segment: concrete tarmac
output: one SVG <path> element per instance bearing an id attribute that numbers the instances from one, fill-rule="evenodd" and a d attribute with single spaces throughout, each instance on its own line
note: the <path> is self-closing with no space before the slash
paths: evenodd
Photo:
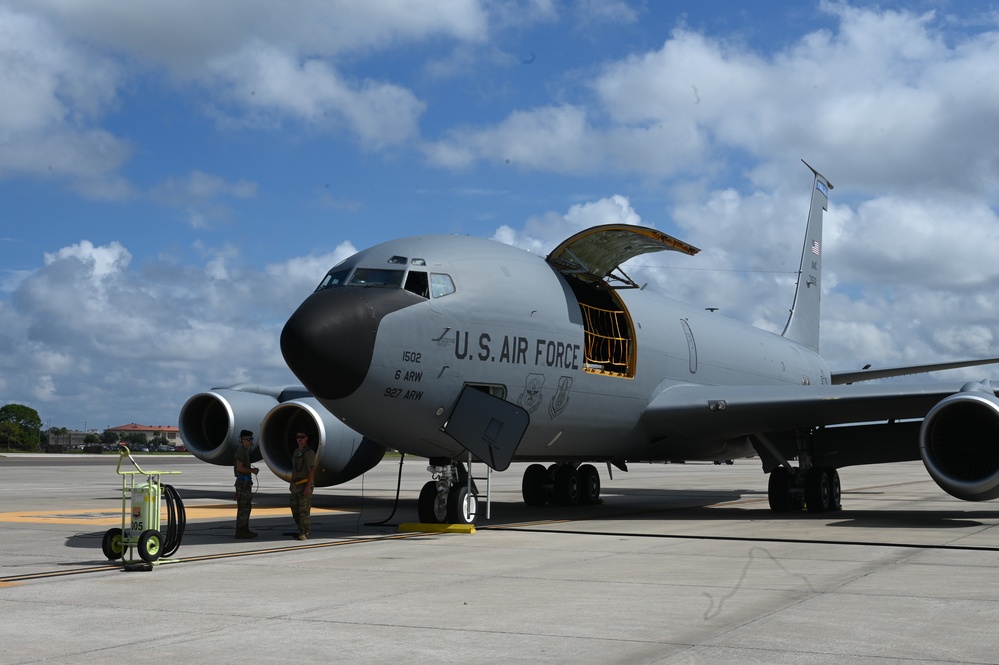
<path id="1" fill-rule="evenodd" d="M 235 541 L 231 470 L 181 456 L 136 456 L 144 470 L 181 471 L 162 480 L 176 487 L 186 506 L 187 529 L 173 562 L 159 564 L 150 572 L 126 572 L 101 554 L 104 531 L 121 524 L 122 478 L 115 473 L 117 455 L 99 456 L 0 456 L 0 664 L 144 662 L 161 663 L 538 663 L 997 663 L 999 655 L 999 503 L 962 503 L 939 490 L 919 463 L 841 469 L 844 510 L 835 513 L 778 515 L 768 509 L 765 477 L 757 460 L 739 460 L 733 466 L 706 464 L 632 465 L 629 473 L 601 471 L 603 505 L 576 508 L 524 507 L 519 493 L 524 464 L 492 476 L 492 519 L 481 521 L 475 534 L 400 534 L 397 524 L 416 521 L 416 497 L 428 477 L 423 460 L 407 458 L 401 468 L 401 497 L 393 515 L 400 458 L 389 458 L 361 479 L 315 492 L 312 539 L 293 541 L 287 486 L 262 467 L 250 524 L 260 537 Z"/>

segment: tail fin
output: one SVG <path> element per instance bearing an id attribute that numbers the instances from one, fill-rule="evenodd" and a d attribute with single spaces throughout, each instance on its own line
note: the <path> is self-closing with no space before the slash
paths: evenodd
<path id="1" fill-rule="evenodd" d="M 802 161 L 815 174 L 805 236 L 798 276 L 798 280 L 793 304 L 790 316 L 782 335 L 787 338 L 818 352 L 821 287 L 821 264 L 823 212 L 828 208 L 828 191 L 834 188 L 827 179 L 803 160 Z"/>

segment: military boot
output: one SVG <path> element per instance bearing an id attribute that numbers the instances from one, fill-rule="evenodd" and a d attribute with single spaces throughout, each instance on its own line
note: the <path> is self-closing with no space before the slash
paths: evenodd
<path id="1" fill-rule="evenodd" d="M 237 528 L 235 536 L 236 539 L 246 539 L 253 538 L 257 537 L 257 533 L 252 531 L 247 528 Z"/>

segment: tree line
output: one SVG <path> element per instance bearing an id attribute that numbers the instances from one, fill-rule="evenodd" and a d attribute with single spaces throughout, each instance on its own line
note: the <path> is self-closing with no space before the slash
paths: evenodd
<path id="1" fill-rule="evenodd" d="M 69 431 L 66 427 L 51 427 L 43 433 L 41 418 L 35 409 L 19 404 L 8 404 L 0 408 L 0 449 L 11 451 L 15 450 L 25 452 L 39 451 L 49 440 L 68 435 Z M 105 430 L 101 435 L 91 433 L 86 435 L 83 442 L 88 445 L 112 445 L 122 442 L 136 445 L 150 443 L 155 445 L 168 444 L 166 437 L 155 437 L 150 442 L 142 432 L 128 433 L 121 437 L 118 432 Z"/>

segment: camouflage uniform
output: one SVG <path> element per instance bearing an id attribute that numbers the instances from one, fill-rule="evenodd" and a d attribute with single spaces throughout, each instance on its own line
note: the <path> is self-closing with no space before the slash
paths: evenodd
<path id="1" fill-rule="evenodd" d="M 252 505 L 252 475 L 241 475 L 234 464 L 235 484 L 235 494 L 237 505 L 236 527 L 238 531 L 247 531 L 249 527 L 249 521 Z M 242 460 L 244 468 L 251 469 L 249 450 L 240 446 L 235 453 L 235 460 Z"/>
<path id="2" fill-rule="evenodd" d="M 311 511 L 312 499 L 311 494 L 306 497 L 305 490 L 308 484 L 309 470 L 316 467 L 316 457 L 315 452 L 308 448 L 294 450 L 292 457 L 291 497 L 290 501 L 291 511 L 297 525 L 299 534 L 309 535 L 311 530 Z"/>

